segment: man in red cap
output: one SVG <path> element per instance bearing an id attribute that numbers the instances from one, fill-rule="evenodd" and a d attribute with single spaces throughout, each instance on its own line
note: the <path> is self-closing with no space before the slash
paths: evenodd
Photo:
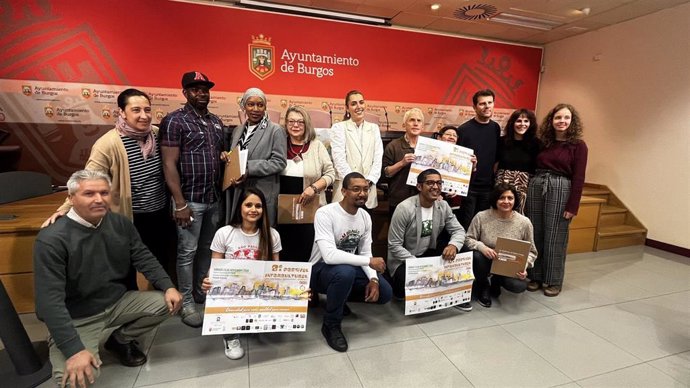
<path id="1" fill-rule="evenodd" d="M 160 124 L 161 146 L 166 181 L 174 202 L 173 214 L 177 225 L 178 236 L 177 259 L 177 272 L 179 289 L 183 296 L 183 306 L 181 312 L 182 321 L 189 326 L 199 328 L 202 324 L 202 319 L 194 303 L 205 303 L 205 294 L 201 289 L 201 282 L 209 270 L 211 254 L 210 245 L 215 232 L 219 228 L 222 169 L 220 155 L 223 150 L 223 123 L 219 117 L 209 112 L 210 90 L 215 84 L 204 74 L 198 71 L 192 71 L 184 74 L 181 81 L 186 102 L 185 106 L 167 115 Z"/>

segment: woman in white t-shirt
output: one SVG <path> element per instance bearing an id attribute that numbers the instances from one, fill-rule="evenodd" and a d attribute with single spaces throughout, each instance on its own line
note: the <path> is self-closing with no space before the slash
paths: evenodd
<path id="1" fill-rule="evenodd" d="M 256 188 L 248 188 L 240 194 L 240 205 L 235 209 L 230 224 L 219 229 L 216 233 L 211 245 L 212 259 L 268 260 L 279 261 L 279 252 L 282 248 L 280 237 L 277 231 L 271 227 L 266 210 L 266 200 L 264 194 Z M 244 350 L 241 345 L 239 334 L 223 335 L 225 354 L 229 359 L 241 359 L 244 355 Z M 211 290 L 212 284 L 207 276 L 203 281 L 202 288 L 206 291 Z"/>

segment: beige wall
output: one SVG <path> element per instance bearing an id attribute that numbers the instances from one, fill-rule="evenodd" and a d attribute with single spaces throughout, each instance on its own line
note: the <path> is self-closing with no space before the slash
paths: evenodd
<path id="1" fill-rule="evenodd" d="M 557 102 L 568 102 L 575 106 L 583 118 L 585 139 L 589 148 L 589 154 L 586 181 L 608 185 L 634 213 L 649 230 L 648 238 L 690 249 L 690 64 L 690 3 L 679 6 L 616 25 L 546 45 L 544 56 L 545 70 L 541 81 L 537 111 L 540 120 Z"/>

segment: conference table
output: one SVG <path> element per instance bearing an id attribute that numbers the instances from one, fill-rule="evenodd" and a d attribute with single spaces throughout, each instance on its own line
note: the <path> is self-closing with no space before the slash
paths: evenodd
<path id="1" fill-rule="evenodd" d="M 33 258 L 33 243 L 42 223 L 64 202 L 67 195 L 66 190 L 46 195 L 0 205 L 0 279 L 4 285 L 17 312 L 22 313 L 34 312 Z"/>

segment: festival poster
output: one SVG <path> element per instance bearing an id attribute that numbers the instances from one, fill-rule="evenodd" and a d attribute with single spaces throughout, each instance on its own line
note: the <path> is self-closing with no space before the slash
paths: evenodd
<path id="1" fill-rule="evenodd" d="M 202 331 L 202 335 L 278 332 L 302 332 L 306 330 L 308 301 L 308 292 L 311 269 L 310 263 L 220 259 L 212 259 L 209 277 L 213 285 L 207 296 Z"/>
<path id="2" fill-rule="evenodd" d="M 432 168 L 437 170 L 442 174 L 443 184 L 441 191 L 445 193 L 467 196 L 472 168 L 471 157 L 475 151 L 451 143 L 419 136 L 415 150 L 415 160 L 410 169 L 406 183 L 412 186 L 416 186 L 417 182 L 417 176 L 425 170 Z"/>
<path id="3" fill-rule="evenodd" d="M 405 303 L 405 315 L 410 315 L 445 309 L 471 300 L 471 291 L 474 278 L 472 264 L 472 252 L 459 253 L 452 261 L 443 260 L 440 256 L 410 259 L 406 260 Z"/>

